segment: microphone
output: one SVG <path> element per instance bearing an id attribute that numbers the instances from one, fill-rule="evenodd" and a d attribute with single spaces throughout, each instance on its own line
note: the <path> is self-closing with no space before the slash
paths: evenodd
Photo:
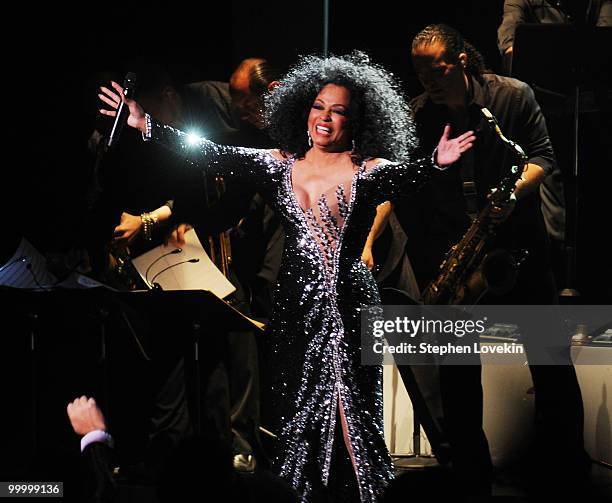
<path id="1" fill-rule="evenodd" d="M 129 109 L 122 99 L 116 112 L 115 120 L 107 142 L 107 147 L 110 148 L 116 144 L 129 115 Z M 125 77 L 123 84 L 124 94 L 125 98 L 133 98 L 136 86 L 136 74 L 132 72 L 128 72 Z"/>
<path id="2" fill-rule="evenodd" d="M 169 269 L 170 269 L 176 266 L 186 263 L 195 263 L 199 262 L 200 258 L 193 258 L 191 259 L 185 260 L 168 266 L 160 271 L 156 274 L 155 274 L 151 280 L 152 284 L 158 276 Z"/>
<path id="3" fill-rule="evenodd" d="M 163 254 L 153 261 L 147 268 L 145 274 L 145 280 L 148 284 L 152 284 L 148 282 L 148 275 L 153 265 L 163 258 L 171 254 L 175 254 L 183 252 L 181 248 L 177 248 L 173 250 L 164 254 Z"/>

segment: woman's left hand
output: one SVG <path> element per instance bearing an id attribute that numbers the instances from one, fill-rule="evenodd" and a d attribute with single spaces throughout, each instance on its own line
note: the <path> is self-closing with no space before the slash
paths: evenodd
<path id="1" fill-rule="evenodd" d="M 473 131 L 468 131 L 457 137 L 450 140 L 451 126 L 447 124 L 445 127 L 437 147 L 435 162 L 440 168 L 445 168 L 458 161 L 462 154 L 473 146 L 473 143 L 476 138 Z"/>

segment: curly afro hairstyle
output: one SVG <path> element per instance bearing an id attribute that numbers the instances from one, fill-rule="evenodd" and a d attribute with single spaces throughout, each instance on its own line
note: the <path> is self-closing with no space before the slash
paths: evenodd
<path id="1" fill-rule="evenodd" d="M 352 155 L 357 163 L 364 159 L 380 157 L 394 161 L 407 160 L 417 143 L 414 126 L 408 105 L 400 90 L 399 84 L 392 75 L 381 67 L 370 62 L 368 56 L 355 50 L 351 55 L 323 57 L 312 55 L 301 57 L 276 87 L 265 97 L 265 117 L 268 133 L 283 152 L 303 157 L 309 148 L 307 134 L 307 122 L 309 113 L 316 96 L 325 85 L 332 84 L 346 87 L 352 93 L 348 117 L 355 148 Z"/>

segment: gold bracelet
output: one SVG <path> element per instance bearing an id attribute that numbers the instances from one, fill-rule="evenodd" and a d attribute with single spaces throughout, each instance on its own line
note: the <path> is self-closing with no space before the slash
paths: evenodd
<path id="1" fill-rule="evenodd" d="M 158 221 L 158 216 L 154 213 L 147 213 L 145 212 L 141 214 L 141 218 L 143 225 L 143 236 L 147 241 L 151 241 L 152 237 L 151 233 L 152 233 L 153 228 L 157 225 Z"/>

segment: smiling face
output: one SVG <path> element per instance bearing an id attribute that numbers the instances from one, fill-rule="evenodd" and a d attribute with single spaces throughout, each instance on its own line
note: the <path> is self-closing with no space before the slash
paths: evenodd
<path id="1" fill-rule="evenodd" d="M 351 142 L 348 117 L 351 97 L 350 92 L 347 88 L 334 84 L 327 84 L 321 90 L 313 102 L 308 118 L 308 130 L 312 138 L 313 146 L 329 151 L 338 152 L 349 150 Z"/>

